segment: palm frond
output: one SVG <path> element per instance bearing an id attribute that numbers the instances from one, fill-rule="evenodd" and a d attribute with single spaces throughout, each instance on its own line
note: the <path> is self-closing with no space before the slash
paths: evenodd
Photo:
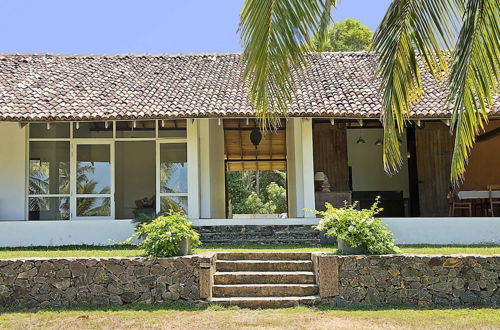
<path id="1" fill-rule="evenodd" d="M 500 67 L 500 8 L 498 0 L 469 0 L 465 12 L 463 25 L 458 38 L 458 42 L 453 57 L 453 62 L 450 77 L 450 91 L 448 101 L 453 106 L 452 127 L 455 131 L 455 145 L 452 160 L 451 179 L 454 184 L 458 184 L 462 180 L 469 154 L 478 133 L 484 126 L 488 119 L 486 110 L 493 105 L 493 95 L 499 93 Z"/>
<path id="2" fill-rule="evenodd" d="M 402 163 L 402 158 L 399 147 L 398 135 L 403 133 L 406 121 L 409 117 L 411 107 L 422 93 L 421 69 L 418 61 L 424 62 L 427 69 L 438 81 L 448 69 L 446 58 L 448 51 L 454 46 L 457 33 L 457 25 L 463 6 L 462 0 L 393 0 L 386 14 L 374 35 L 373 49 L 377 51 L 379 59 L 378 68 L 378 73 L 381 79 L 382 108 L 381 113 L 384 130 L 384 142 L 383 153 L 384 165 L 386 172 L 393 173 L 398 170 Z"/>
<path id="3" fill-rule="evenodd" d="M 249 81 L 249 97 L 261 122 L 264 127 L 279 127 L 279 116 L 286 116 L 287 109 L 292 100 L 295 89 L 295 82 L 292 75 L 292 68 L 299 70 L 305 68 L 310 39 L 310 34 L 326 28 L 329 14 L 336 0 L 246 0 L 242 10 L 240 28 L 243 47 L 244 79 Z"/>

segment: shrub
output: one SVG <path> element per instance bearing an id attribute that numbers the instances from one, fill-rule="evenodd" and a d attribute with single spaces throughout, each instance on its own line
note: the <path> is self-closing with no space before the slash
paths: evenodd
<path id="1" fill-rule="evenodd" d="M 399 248 L 395 245 L 392 232 L 388 230 L 381 220 L 374 217 L 378 213 L 383 210 L 378 207 L 379 199 L 378 197 L 371 208 L 359 210 L 356 209 L 357 203 L 350 205 L 346 203 L 343 208 L 335 208 L 330 203 L 326 203 L 326 211 L 314 211 L 315 213 L 323 215 L 316 229 L 325 231 L 326 236 L 344 240 L 346 244 L 354 248 L 362 248 L 370 254 L 380 254 L 399 253 Z"/>
<path id="2" fill-rule="evenodd" d="M 168 257 L 176 255 L 179 251 L 180 247 L 180 242 L 184 239 L 188 239 L 192 248 L 196 247 L 200 245 L 199 234 L 192 229 L 192 223 L 188 221 L 184 213 L 178 212 L 170 212 L 168 215 L 160 216 L 148 223 L 143 223 L 138 226 L 135 232 L 129 241 L 133 238 L 143 238 L 139 245 L 145 251 L 148 256 L 157 257 Z"/>

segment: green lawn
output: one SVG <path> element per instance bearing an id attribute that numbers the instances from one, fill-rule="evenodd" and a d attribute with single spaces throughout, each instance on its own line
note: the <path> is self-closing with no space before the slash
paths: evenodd
<path id="1" fill-rule="evenodd" d="M 500 327 L 500 310 L 491 308 L 475 309 L 424 309 L 398 308 L 354 309 L 336 309 L 328 306 L 308 307 L 298 307 L 289 309 L 267 310 L 250 310 L 234 308 L 223 308 L 219 306 L 200 307 L 176 304 L 151 306 L 143 305 L 133 305 L 104 308 L 84 308 L 49 310 L 0 310 L 0 329 L 28 329 L 32 328 L 51 329 L 131 329 L 154 328 L 185 329 L 247 329 L 251 328 L 294 329 L 393 329 L 397 328 L 412 329 L 432 328 L 437 329 L 496 329 Z"/>
<path id="2" fill-rule="evenodd" d="M 143 255 L 143 251 L 133 246 L 111 246 L 107 247 L 93 246 L 66 246 L 62 247 L 37 247 L 15 248 L 0 248 L 0 259 L 15 258 L 46 257 L 131 257 Z M 336 247 L 332 246 L 290 245 L 259 245 L 239 244 L 237 245 L 204 245 L 200 248 L 196 249 L 193 253 L 199 253 L 219 251 L 239 252 L 254 251 L 271 252 L 287 252 L 291 251 L 300 252 L 304 252 L 323 251 L 333 253 L 337 253 Z M 413 245 L 401 246 L 403 253 L 426 254 L 441 254 L 445 255 L 454 254 L 476 254 L 487 255 L 500 254 L 500 245 L 445 246 Z"/>

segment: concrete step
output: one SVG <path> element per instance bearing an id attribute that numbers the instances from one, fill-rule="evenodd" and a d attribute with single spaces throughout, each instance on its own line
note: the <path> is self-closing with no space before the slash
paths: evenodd
<path id="1" fill-rule="evenodd" d="M 311 253 L 303 252 L 221 252 L 217 254 L 217 259 L 220 260 L 311 260 Z"/>
<path id="2" fill-rule="evenodd" d="M 315 284 L 315 276 L 314 272 L 301 271 L 293 272 L 273 272 L 269 271 L 265 272 L 252 271 L 238 272 L 221 272 L 217 271 L 214 275 L 214 283 L 217 284 Z"/>
<path id="3" fill-rule="evenodd" d="M 220 298 L 222 297 L 212 298 L 209 300 L 211 303 L 223 305 L 228 306 L 237 306 L 245 308 L 284 308 L 293 307 L 299 305 L 311 305 L 320 302 L 320 297 L 316 295 L 312 296 L 305 296 L 295 297 L 291 296 L 287 297 L 228 297 Z"/>
<path id="4" fill-rule="evenodd" d="M 317 284 L 236 284 L 232 285 L 213 285 L 213 293 L 214 297 L 264 297 L 279 296 L 283 297 L 288 296 L 310 296 L 317 295 L 319 291 Z"/>
<path id="5" fill-rule="evenodd" d="M 216 270 L 224 272 L 249 271 L 313 271 L 313 264 L 311 260 L 218 260 L 216 264 Z"/>

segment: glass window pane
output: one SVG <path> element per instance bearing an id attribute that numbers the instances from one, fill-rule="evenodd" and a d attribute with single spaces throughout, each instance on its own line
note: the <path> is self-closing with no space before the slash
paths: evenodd
<path id="1" fill-rule="evenodd" d="M 134 126 L 134 121 L 116 121 L 116 138 L 155 138 L 155 126 L 156 122 L 154 121 L 136 121 Z"/>
<path id="2" fill-rule="evenodd" d="M 77 194 L 109 194 L 111 190 L 110 187 L 111 168 L 110 157 L 110 146 L 106 144 L 100 145 L 99 144 L 93 145 L 88 144 L 86 145 L 77 145 L 77 171 L 76 186 Z"/>
<path id="3" fill-rule="evenodd" d="M 30 138 L 70 138 L 70 123 L 50 123 L 50 127 L 48 130 L 47 123 L 30 123 L 29 126 L 29 134 Z"/>
<path id="4" fill-rule="evenodd" d="M 164 143 L 160 145 L 160 193 L 187 193 L 187 143 Z"/>
<path id="5" fill-rule="evenodd" d="M 108 121 L 108 127 L 106 128 L 106 122 L 81 122 L 79 123 L 74 123 L 73 128 L 73 137 L 78 138 L 113 138 L 113 123 Z"/>
<path id="6" fill-rule="evenodd" d="M 69 197 L 29 197 L 29 220 L 69 220 L 70 209 L 69 204 Z"/>
<path id="7" fill-rule="evenodd" d="M 186 126 L 186 120 L 182 119 L 184 120 L 167 120 L 159 121 L 158 134 L 159 137 L 187 137 Z"/>
<path id="8" fill-rule="evenodd" d="M 69 186 L 70 182 L 70 142 L 29 142 L 29 195 L 37 194 L 41 195 L 50 194 L 69 194 L 70 190 Z"/>
<path id="9" fill-rule="evenodd" d="M 111 199 L 108 197 L 86 197 L 84 198 L 76 198 L 76 205 L 77 209 L 75 214 L 80 217 L 103 216 L 111 216 Z"/>
<path id="10" fill-rule="evenodd" d="M 173 211 L 177 212 L 182 211 L 187 214 L 187 210 L 188 200 L 187 196 L 162 196 L 161 198 L 160 196 L 161 210 L 163 212 Z"/>

